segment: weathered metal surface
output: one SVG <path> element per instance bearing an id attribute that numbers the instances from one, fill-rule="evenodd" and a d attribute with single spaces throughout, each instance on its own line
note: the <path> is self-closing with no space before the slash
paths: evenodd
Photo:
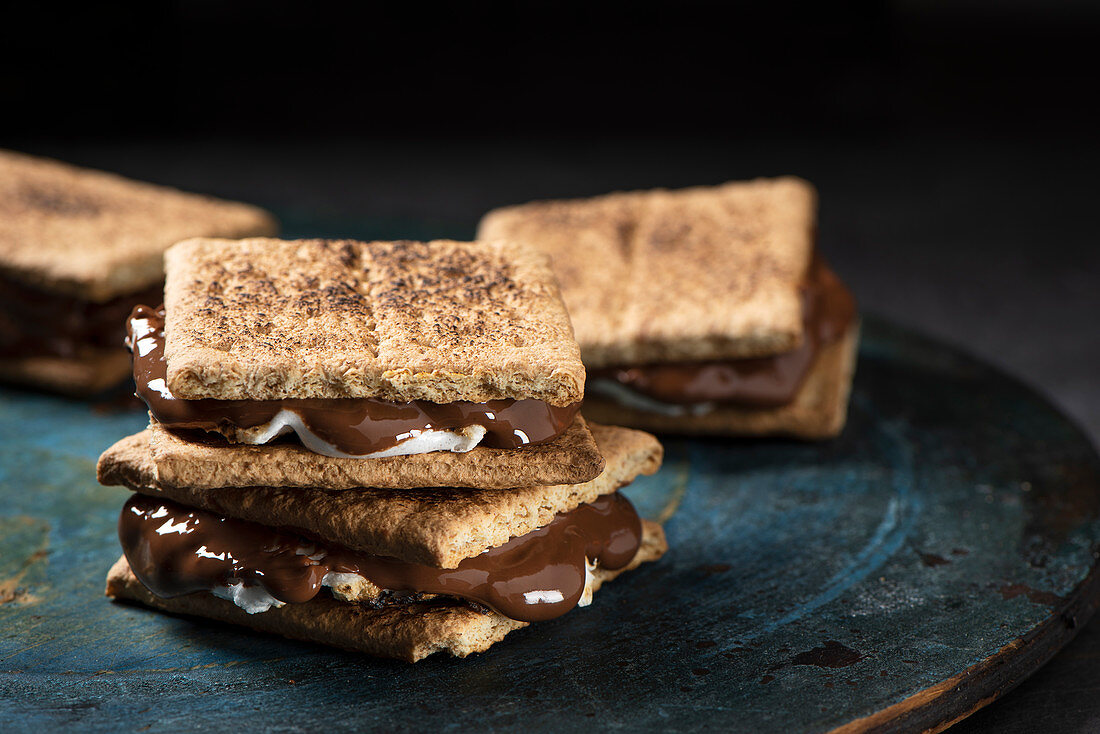
<path id="1" fill-rule="evenodd" d="M 859 727 L 924 727 L 955 718 L 1024 676 L 1063 643 L 1096 603 L 1096 586 L 1089 584 L 1100 539 L 1100 460 L 1080 432 L 1030 390 L 963 355 L 872 320 L 867 326 L 848 428 L 840 439 L 822 444 L 669 439 L 665 469 L 628 490 L 650 517 L 676 509 L 666 523 L 672 549 L 666 558 L 601 590 L 592 606 L 515 633 L 487 653 L 464 660 L 432 658 L 411 667 L 108 602 L 102 595 L 104 573 L 118 553 L 113 527 L 125 493 L 96 485 L 93 461 L 102 447 L 145 423 L 141 413 L 102 413 L 76 402 L 12 391 L 0 391 L 0 723 L 5 730 L 35 730 L 69 724 L 85 729 L 167 731 L 245 726 L 280 731 L 374 727 L 395 730 L 434 728 L 564 729 L 588 725 L 676 730 L 708 727 L 763 732 L 821 731 L 880 713 Z"/>

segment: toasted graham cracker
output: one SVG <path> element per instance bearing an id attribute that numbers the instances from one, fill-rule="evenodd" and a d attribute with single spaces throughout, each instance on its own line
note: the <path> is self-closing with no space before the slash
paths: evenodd
<path id="1" fill-rule="evenodd" d="M 579 484 L 506 488 L 352 489 L 338 490 L 267 487 L 261 484 L 250 487 L 201 489 L 186 484 L 166 486 L 159 481 L 150 448 L 149 430 L 118 441 L 99 458 L 98 480 L 105 485 L 122 485 L 140 493 L 172 499 L 183 504 L 266 525 L 296 528 L 316 537 L 356 550 L 451 569 L 464 559 L 549 523 L 555 514 L 576 508 L 633 481 L 640 474 L 654 474 L 660 466 L 663 450 L 655 438 L 643 432 L 621 428 L 592 425 L 593 434 L 606 460 L 606 468 L 596 479 Z"/>
<path id="2" fill-rule="evenodd" d="M 295 639 L 316 642 L 367 654 L 415 662 L 436 652 L 446 652 L 457 658 L 484 651 L 513 631 L 528 625 L 496 613 L 477 611 L 459 601 L 438 597 L 430 601 L 377 608 L 339 601 L 324 593 L 306 603 L 290 604 L 251 616 L 232 603 L 207 593 L 198 593 L 169 599 L 154 596 L 134 575 L 122 556 L 109 571 L 105 595 L 118 599 L 128 599 L 166 612 L 205 617 Z M 594 572 L 593 589 L 642 563 L 657 560 L 668 548 L 661 525 L 643 520 L 643 543 L 634 560 L 624 569 L 613 571 L 598 569 Z M 572 614 L 585 612 L 573 609 Z"/>
<path id="3" fill-rule="evenodd" d="M 179 398 L 258 399 L 375 397 L 395 401 L 426 400 L 438 403 L 534 398 L 560 407 L 583 398 L 584 371 L 568 317 L 546 257 L 532 248 L 504 243 L 417 242 L 291 241 L 260 239 L 238 241 L 200 239 L 179 243 L 166 254 L 166 359 L 169 390 Z"/>
<path id="4" fill-rule="evenodd" d="M 255 207 L 181 192 L 171 188 L 133 181 L 108 173 L 79 168 L 56 161 L 0 150 L 0 273 L 30 285 L 99 302 L 155 285 L 163 276 L 162 252 L 180 239 L 199 236 L 238 237 L 276 234 L 278 224 L 270 214 Z"/>
<path id="5" fill-rule="evenodd" d="M 618 423 L 661 433 L 761 436 L 778 435 L 811 440 L 829 438 L 840 434 L 846 421 L 848 398 L 855 368 L 859 328 L 857 323 L 852 325 L 841 340 L 823 346 L 796 397 L 789 405 L 773 408 L 748 408 L 718 404 L 713 411 L 697 415 L 668 416 L 624 406 L 599 394 L 590 394 L 585 401 L 585 413 L 599 420 Z"/>
<path id="6" fill-rule="evenodd" d="M 443 452 L 369 459 L 331 458 L 312 452 L 293 440 L 263 445 L 227 444 L 224 440 L 194 433 L 182 438 L 153 422 L 151 444 L 159 484 L 203 489 L 236 486 L 310 487 L 341 490 L 362 487 L 404 488 L 423 487 L 459 487 L 500 488 L 530 484 L 572 484 L 592 480 L 603 470 L 604 461 L 585 421 L 578 415 L 573 424 L 553 441 L 514 449 L 497 449 L 479 446 L 466 453 Z"/>
<path id="7" fill-rule="evenodd" d="M 802 339 L 800 287 L 810 265 L 816 226 L 816 193 L 810 184 L 793 176 L 671 191 L 659 190 L 619 193 L 587 199 L 537 202 L 492 211 L 481 220 L 479 239 L 506 239 L 534 245 L 551 255 L 574 326 L 585 364 L 590 368 L 681 361 L 730 359 L 775 354 L 793 349 Z"/>
<path id="8" fill-rule="evenodd" d="M 46 389 L 66 395 L 77 396 L 90 396 L 119 384 L 128 379 L 131 373 L 130 354 L 123 349 L 89 349 L 72 357 L 42 356 L 0 359 L 0 381 Z"/>

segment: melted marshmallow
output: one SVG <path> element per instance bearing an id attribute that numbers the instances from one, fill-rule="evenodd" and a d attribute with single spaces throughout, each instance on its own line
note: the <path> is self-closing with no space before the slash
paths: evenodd
<path id="1" fill-rule="evenodd" d="M 609 398 L 626 407 L 651 413 L 668 416 L 702 415 L 712 412 L 715 408 L 715 403 L 711 402 L 679 405 L 659 401 L 635 391 L 613 380 L 602 378 L 598 378 L 588 383 L 587 390 L 591 393 L 597 393 Z"/>
<path id="2" fill-rule="evenodd" d="M 293 431 L 305 447 L 316 453 L 335 458 L 379 458 L 427 453 L 441 451 L 464 453 L 476 447 L 486 435 L 486 429 L 480 425 L 468 426 L 457 431 L 428 430 L 411 432 L 396 445 L 384 450 L 362 455 L 353 455 L 341 451 L 312 432 L 296 412 L 283 408 L 255 434 L 249 437 L 245 442 L 255 445 L 266 444 L 278 436 Z"/>

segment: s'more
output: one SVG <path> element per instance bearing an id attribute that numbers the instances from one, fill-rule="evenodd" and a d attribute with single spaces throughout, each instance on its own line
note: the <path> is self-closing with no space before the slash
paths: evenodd
<path id="1" fill-rule="evenodd" d="M 817 251 L 816 192 L 808 182 L 791 176 L 696 188 L 617 193 L 586 199 L 537 202 L 493 210 L 480 223 L 479 238 L 502 238 L 530 244 L 551 255 L 589 374 L 585 413 L 594 419 L 658 431 L 695 434 L 782 435 L 814 440 L 834 436 L 844 428 L 860 327 L 853 297 Z"/>
<path id="2" fill-rule="evenodd" d="M 0 380 L 76 395 L 91 395 L 124 381 L 130 370 L 130 360 L 123 345 L 125 317 L 138 302 L 159 303 L 162 298 L 164 250 L 181 239 L 199 236 L 243 237 L 274 234 L 278 226 L 271 215 L 253 206 L 224 201 L 0 149 Z"/>
<path id="3" fill-rule="evenodd" d="M 563 615 L 578 606 L 587 606 L 603 583 L 662 555 L 667 547 L 661 526 L 641 518 L 619 490 L 641 474 L 653 474 L 661 462 L 661 448 L 654 437 L 636 430 L 592 425 L 594 434 L 608 465 L 594 480 L 580 484 L 468 490 L 360 488 L 347 490 L 233 487 L 205 491 L 158 483 L 147 432 L 125 439 L 104 453 L 99 462 L 100 482 L 134 490 L 119 519 L 119 536 L 125 553 L 108 573 L 106 594 L 168 612 L 209 618 L 289 637 L 412 662 L 439 651 L 458 657 L 484 651 L 514 630 Z"/>
<path id="4" fill-rule="evenodd" d="M 514 630 L 587 604 L 602 583 L 662 554 L 667 546 L 660 526 L 642 519 L 618 489 L 659 468 L 662 451 L 656 439 L 641 431 L 586 423 L 580 412 L 586 372 L 547 256 L 527 246 L 501 242 L 388 242 L 193 239 L 168 250 L 164 305 L 136 307 L 128 323 L 135 381 L 150 410 L 150 427 L 106 450 L 98 465 L 99 480 L 134 491 L 119 519 L 123 556 L 109 573 L 106 594 L 171 612 L 201 616 L 377 655 L 414 661 L 440 650 L 460 657 L 486 649 Z"/>

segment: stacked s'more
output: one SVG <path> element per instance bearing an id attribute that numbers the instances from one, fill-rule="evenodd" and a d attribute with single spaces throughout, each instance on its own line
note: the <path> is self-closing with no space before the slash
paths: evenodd
<path id="1" fill-rule="evenodd" d="M 587 199 L 537 202 L 495 210 L 483 217 L 478 234 L 482 239 L 504 238 L 534 245 L 551 255 L 589 374 L 587 416 L 652 430 L 695 434 L 784 435 L 816 440 L 836 435 L 844 426 L 858 340 L 858 319 L 853 297 L 817 252 L 817 196 L 812 186 L 799 178 L 784 177 L 678 190 L 657 190 L 617 193 Z"/>
<path id="2" fill-rule="evenodd" d="M 127 380 L 131 361 L 123 345 L 125 319 L 135 304 L 151 301 L 159 304 L 163 288 L 163 253 L 173 243 L 189 237 L 245 237 L 276 234 L 278 224 L 270 214 L 253 206 L 183 192 L 46 159 L 0 150 L 0 380 L 76 395 L 92 395 Z"/>
<path id="3" fill-rule="evenodd" d="M 655 438 L 639 431 L 587 424 L 579 412 L 586 377 L 567 313 L 546 257 L 529 247 L 500 242 L 381 242 L 192 239 L 167 251 L 164 306 L 135 308 L 128 323 L 135 381 L 151 415 L 150 427 L 113 445 L 99 460 L 99 481 L 133 490 L 119 518 L 123 556 L 108 573 L 107 595 L 175 613 L 198 615 L 296 638 L 413 661 L 440 650 L 461 657 L 487 648 L 511 631 L 588 604 L 601 583 L 660 555 L 667 549 L 660 526 L 641 519 L 619 489 L 659 467 L 662 451 Z"/>

